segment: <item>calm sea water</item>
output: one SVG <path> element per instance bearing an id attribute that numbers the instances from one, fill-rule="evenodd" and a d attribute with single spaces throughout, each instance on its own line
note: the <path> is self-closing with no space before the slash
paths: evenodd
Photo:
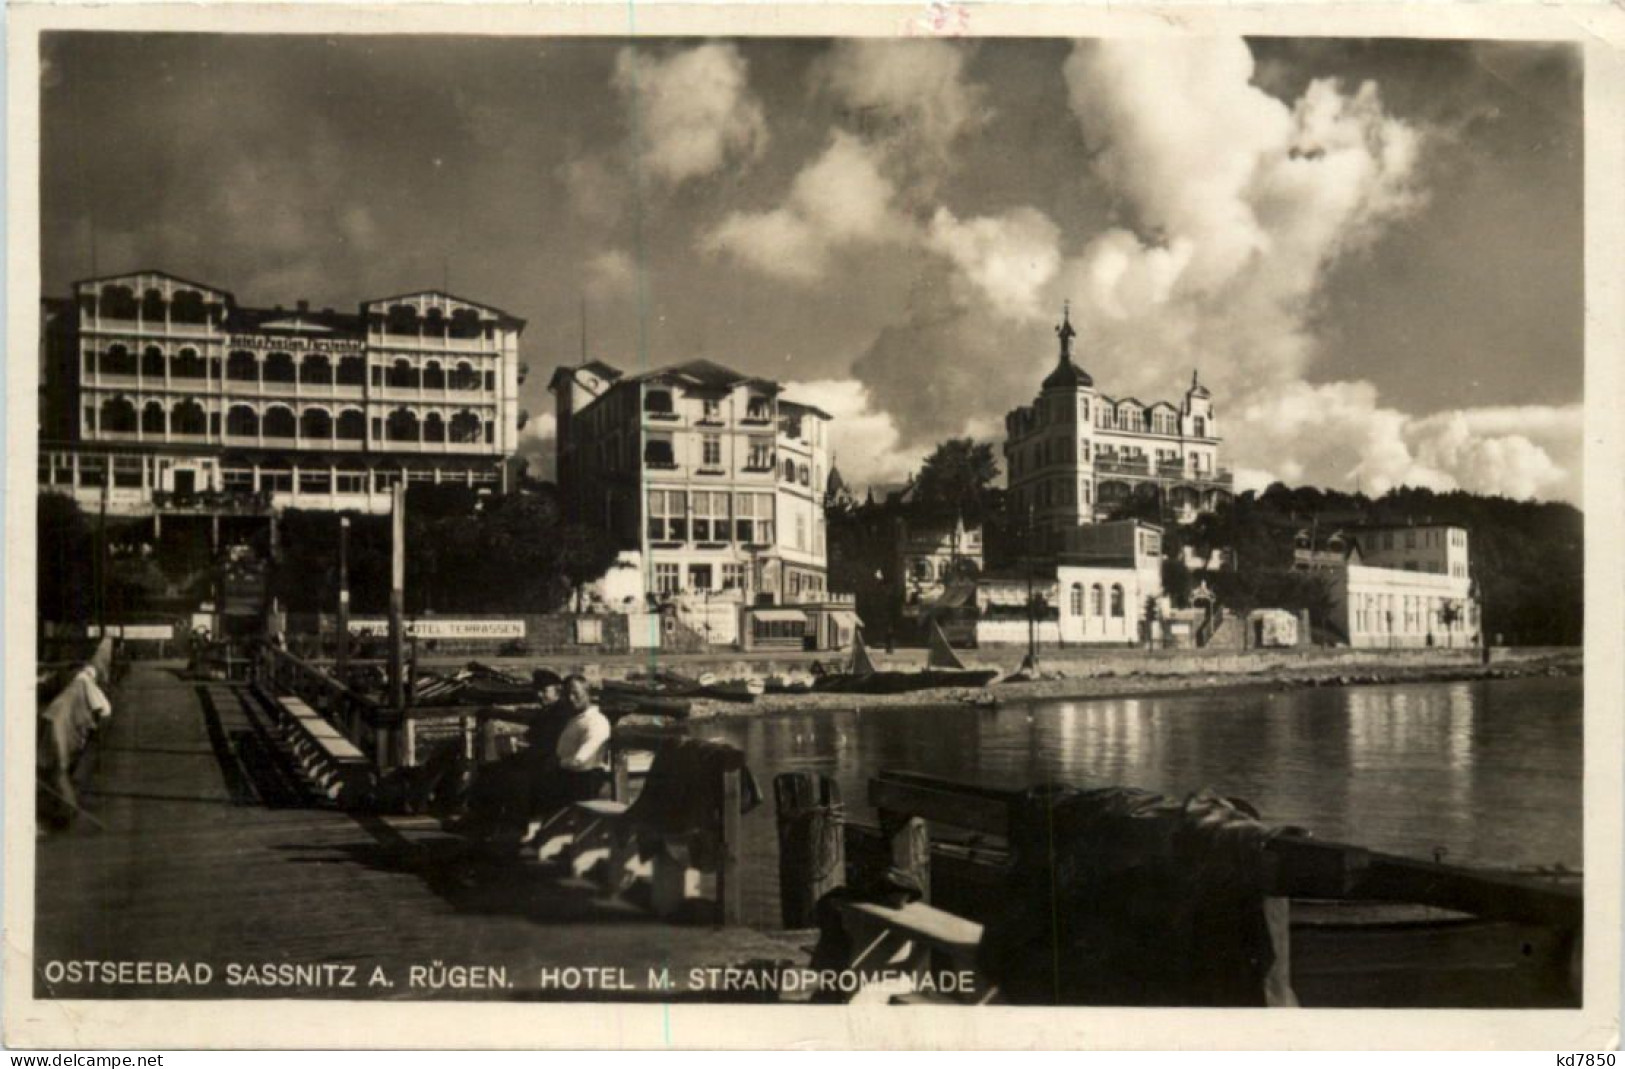
<path id="1" fill-rule="evenodd" d="M 965 706 L 808 712 L 696 724 L 694 732 L 741 746 L 769 801 L 745 819 L 747 920 L 758 925 L 778 923 L 777 851 L 770 783 L 777 772 L 812 768 L 836 778 L 849 809 L 868 817 L 865 783 L 879 769 L 900 769 L 1011 787 L 1056 780 L 1085 786 L 1128 785 L 1180 795 L 1204 788 L 1248 799 L 1270 822 L 1299 825 L 1324 838 L 1428 859 L 1441 847 L 1448 861 L 1467 864 L 1582 866 L 1582 680 L 1576 676 L 1517 680 L 1019 703 L 992 710 Z"/>

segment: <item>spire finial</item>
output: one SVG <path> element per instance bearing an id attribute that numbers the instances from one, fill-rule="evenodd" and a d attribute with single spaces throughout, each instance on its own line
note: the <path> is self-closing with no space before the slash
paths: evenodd
<path id="1" fill-rule="evenodd" d="M 1192 390 L 1195 390 L 1198 386 L 1198 371 L 1193 368 L 1191 386 Z"/>
<path id="2" fill-rule="evenodd" d="M 1060 361 L 1064 363 L 1070 360 L 1070 347 L 1072 339 L 1077 335 L 1071 324 L 1069 317 L 1070 301 L 1066 300 L 1063 304 L 1063 323 L 1056 328 L 1057 335 L 1060 340 Z"/>

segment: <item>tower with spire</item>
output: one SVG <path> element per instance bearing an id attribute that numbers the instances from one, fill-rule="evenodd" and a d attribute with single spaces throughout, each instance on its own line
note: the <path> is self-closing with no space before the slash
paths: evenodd
<path id="1" fill-rule="evenodd" d="M 1217 467 L 1219 440 L 1211 394 L 1194 370 L 1188 390 L 1177 404 L 1163 399 L 1148 403 L 1133 397 L 1111 397 L 1097 390 L 1094 378 L 1078 363 L 1074 349 L 1078 335 L 1066 303 L 1056 328 L 1057 350 L 1054 367 L 1043 380 L 1035 401 L 1007 413 L 1005 453 L 1010 505 L 1018 522 L 1031 524 L 1037 550 L 1056 549 L 1067 541 L 1067 531 L 1106 520 L 1129 509 L 1141 514 L 1150 508 L 1165 522 L 1184 522 L 1228 499 L 1232 489 L 1230 474 Z"/>

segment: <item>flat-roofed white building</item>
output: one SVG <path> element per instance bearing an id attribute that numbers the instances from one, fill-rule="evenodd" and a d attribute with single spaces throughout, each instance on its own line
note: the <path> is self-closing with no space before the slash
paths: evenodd
<path id="1" fill-rule="evenodd" d="M 1300 534 L 1297 554 L 1300 564 L 1327 572 L 1331 578 L 1331 630 L 1351 646 L 1386 648 L 1425 647 L 1461 648 L 1479 645 L 1482 640 L 1480 610 L 1472 580 L 1469 533 L 1464 527 L 1446 524 L 1349 527 L 1331 534 L 1321 546 L 1308 546 L 1308 534 Z"/>

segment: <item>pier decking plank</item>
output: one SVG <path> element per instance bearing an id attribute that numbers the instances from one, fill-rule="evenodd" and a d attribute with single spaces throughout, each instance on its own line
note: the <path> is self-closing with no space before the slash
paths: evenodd
<path id="1" fill-rule="evenodd" d="M 492 997 L 493 992 L 408 986 L 411 966 L 498 966 L 507 972 L 502 997 L 673 997 L 646 989 L 647 970 L 723 966 L 754 960 L 805 961 L 803 949 L 767 932 L 663 923 L 627 903 L 605 899 L 590 887 L 523 866 L 486 866 L 471 877 L 458 842 L 424 819 L 353 815 L 321 806 L 301 790 L 272 744 L 263 710 L 227 683 L 194 684 L 157 665 L 136 665 L 114 699 L 116 711 L 96 756 L 81 818 L 71 832 L 39 840 L 36 891 L 36 989 L 39 996 L 90 997 Z M 46 962 L 95 961 L 208 962 L 216 980 L 209 988 L 55 984 L 52 991 L 42 979 Z M 355 963 L 361 976 L 381 965 L 393 988 L 225 986 L 223 975 L 228 965 Z M 541 987 L 542 968 L 621 966 L 639 990 L 611 993 Z"/>

